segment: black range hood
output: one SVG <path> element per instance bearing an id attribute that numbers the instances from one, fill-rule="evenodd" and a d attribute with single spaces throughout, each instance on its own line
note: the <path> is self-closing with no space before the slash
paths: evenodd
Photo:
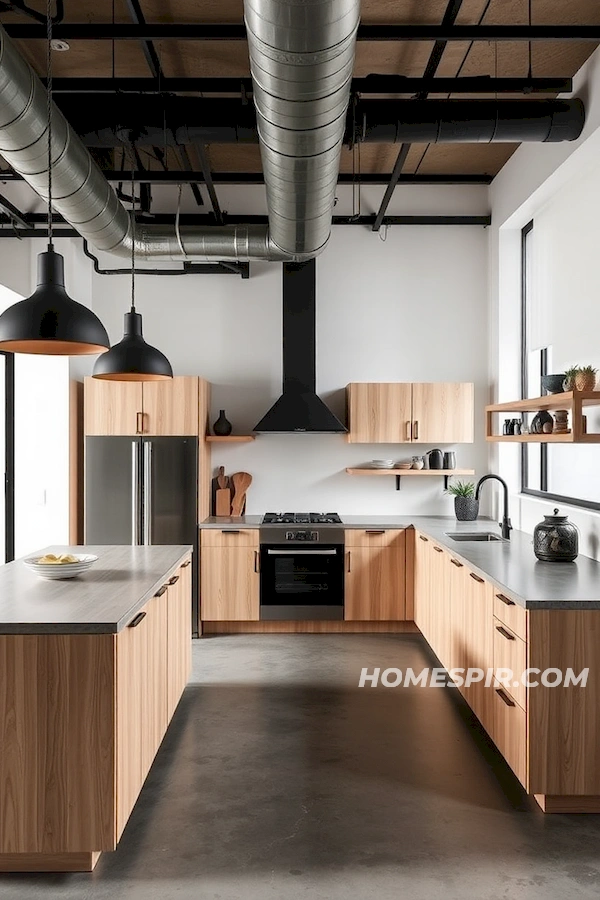
<path id="1" fill-rule="evenodd" d="M 283 393 L 277 401 L 255 427 L 254 431 L 260 433 L 346 433 L 347 429 L 316 394 L 316 260 L 300 263 L 283 263 Z"/>

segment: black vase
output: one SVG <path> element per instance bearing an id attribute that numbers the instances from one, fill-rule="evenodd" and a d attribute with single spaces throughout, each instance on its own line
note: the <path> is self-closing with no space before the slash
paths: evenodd
<path id="1" fill-rule="evenodd" d="M 227 436 L 231 434 L 232 430 L 232 425 L 226 417 L 225 410 L 219 410 L 219 418 L 214 422 L 213 427 L 214 434 L 218 436 Z"/>
<path id="2" fill-rule="evenodd" d="M 455 496 L 454 501 L 456 519 L 460 521 L 474 521 L 477 519 L 479 510 L 479 501 L 473 497 Z"/>

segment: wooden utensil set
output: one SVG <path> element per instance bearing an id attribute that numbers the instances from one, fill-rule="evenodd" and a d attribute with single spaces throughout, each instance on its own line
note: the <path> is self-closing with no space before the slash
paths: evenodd
<path id="1" fill-rule="evenodd" d="M 220 517 L 240 516 L 244 514 L 246 506 L 246 493 L 252 482 L 252 476 L 245 472 L 236 473 L 229 478 L 225 474 L 224 467 L 220 466 L 216 480 L 215 503 L 215 516 Z"/>

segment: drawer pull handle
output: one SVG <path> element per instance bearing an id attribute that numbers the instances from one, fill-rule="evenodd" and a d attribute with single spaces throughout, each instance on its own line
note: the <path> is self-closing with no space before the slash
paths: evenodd
<path id="1" fill-rule="evenodd" d="M 471 573 L 470 571 L 469 576 L 478 583 L 484 583 L 484 579 L 472 572 Z"/>
<path id="2" fill-rule="evenodd" d="M 508 640 L 512 641 L 516 640 L 515 636 L 511 634 L 511 633 L 501 626 L 495 626 L 497 631 L 504 637 Z"/>
<path id="3" fill-rule="evenodd" d="M 498 695 L 507 706 L 511 707 L 515 707 L 515 702 L 501 689 L 495 689 Z"/>
<path id="4" fill-rule="evenodd" d="M 351 571 L 351 553 L 352 552 L 348 551 L 347 558 L 347 572 L 350 573 Z"/>
<path id="5" fill-rule="evenodd" d="M 137 627 L 143 620 L 146 616 L 146 612 L 139 612 L 129 624 L 128 627 L 133 628 Z"/>
<path id="6" fill-rule="evenodd" d="M 508 606 L 512 606 L 516 605 L 514 601 L 508 598 L 504 595 L 500 593 L 501 594 L 496 594 L 497 599 L 498 599 L 506 605 Z"/>
<path id="7" fill-rule="evenodd" d="M 451 563 L 458 568 L 462 568 L 463 566 L 464 565 L 457 560 L 453 558 L 451 558 Z"/>
<path id="8" fill-rule="evenodd" d="M 365 534 L 374 535 L 386 534 L 385 533 L 385 529 L 380 529 L 382 530 L 365 530 Z"/>
<path id="9" fill-rule="evenodd" d="M 182 563 L 181 568 L 185 568 L 191 565 L 191 559 L 189 559 Z"/>
<path id="10" fill-rule="evenodd" d="M 260 570 L 259 565 L 259 553 L 256 549 L 254 552 L 254 572 L 258 574 Z"/>
<path id="11" fill-rule="evenodd" d="M 168 585 L 165 584 L 156 592 L 154 596 L 156 597 L 160 597 L 164 595 L 164 594 L 167 590 Z"/>
<path id="12" fill-rule="evenodd" d="M 221 533 L 224 534 L 231 534 L 236 535 L 240 534 L 240 530 L 235 530 L 229 529 L 227 530 L 222 530 Z"/>
<path id="13" fill-rule="evenodd" d="M 424 542 L 428 542 L 428 538 L 422 535 L 419 535 L 419 539 Z"/>
<path id="14" fill-rule="evenodd" d="M 168 585 L 171 586 L 175 584 L 176 584 L 179 579 L 180 575 L 173 575 L 169 580 Z"/>
<path id="15" fill-rule="evenodd" d="M 442 553 L 443 551 L 442 549 L 436 546 L 434 546 L 434 550 L 439 553 Z"/>

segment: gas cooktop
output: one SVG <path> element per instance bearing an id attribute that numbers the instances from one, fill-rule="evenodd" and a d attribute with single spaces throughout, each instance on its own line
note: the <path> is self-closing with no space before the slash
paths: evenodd
<path id="1" fill-rule="evenodd" d="M 275 525 L 280 524 L 284 525 L 293 524 L 342 524 L 342 520 L 337 513 L 295 513 L 287 512 L 285 513 L 266 513 L 262 521 L 262 525 Z"/>

